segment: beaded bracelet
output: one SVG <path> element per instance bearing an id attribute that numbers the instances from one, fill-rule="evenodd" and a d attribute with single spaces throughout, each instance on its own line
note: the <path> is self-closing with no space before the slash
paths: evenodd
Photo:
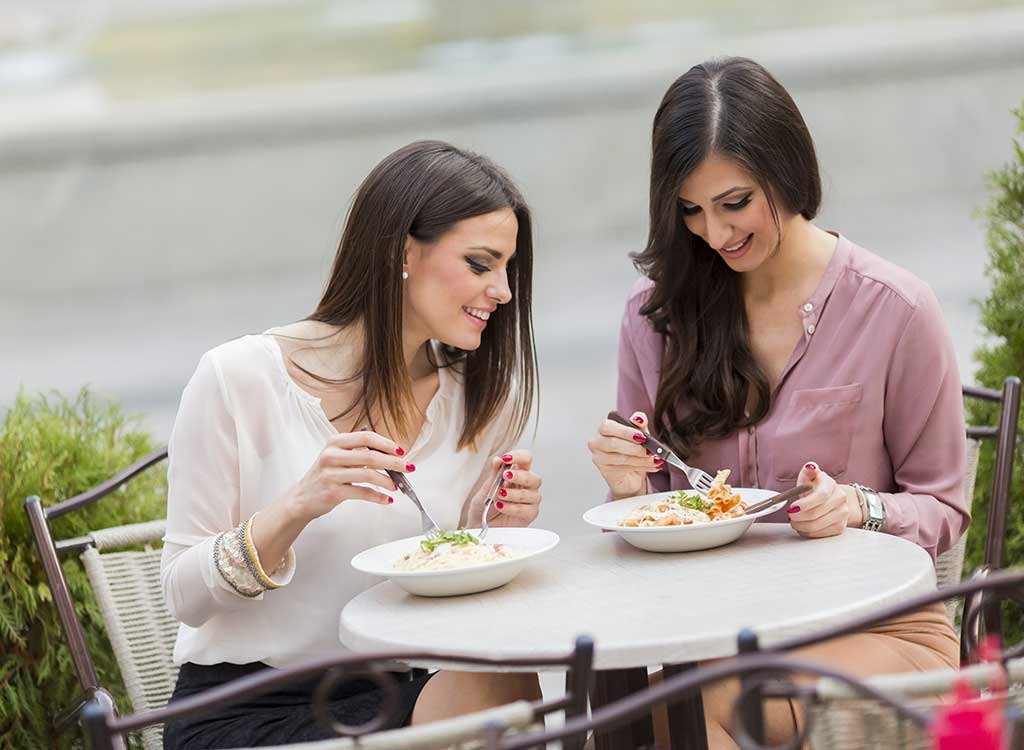
<path id="1" fill-rule="evenodd" d="M 275 583 L 265 571 L 260 563 L 259 558 L 251 537 L 252 516 L 246 521 L 235 528 L 221 533 L 216 537 L 213 548 L 213 559 L 215 566 L 223 578 L 234 591 L 248 598 L 255 598 L 265 591 L 280 588 L 280 584 Z"/>

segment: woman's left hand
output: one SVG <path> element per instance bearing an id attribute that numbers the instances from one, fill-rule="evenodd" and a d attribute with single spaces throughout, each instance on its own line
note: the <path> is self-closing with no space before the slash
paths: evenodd
<path id="1" fill-rule="evenodd" d="M 859 526 L 863 524 L 862 513 L 854 487 L 837 484 L 834 479 L 812 462 L 808 462 L 802 468 L 796 484 L 810 484 L 813 488 L 811 492 L 793 502 L 788 510 L 792 527 L 804 537 L 813 538 L 841 535 L 847 526 Z"/>
<path id="2" fill-rule="evenodd" d="M 485 482 L 471 502 L 467 516 L 467 528 L 479 527 L 486 494 L 500 470 L 505 473 L 504 483 L 494 500 L 488 516 L 488 525 L 496 527 L 518 527 L 527 526 L 535 520 L 539 513 L 541 477 L 531 470 L 533 458 L 529 450 L 512 450 L 500 457 L 496 456 L 490 459 L 491 470 Z M 506 469 L 503 464 L 511 464 Z"/>

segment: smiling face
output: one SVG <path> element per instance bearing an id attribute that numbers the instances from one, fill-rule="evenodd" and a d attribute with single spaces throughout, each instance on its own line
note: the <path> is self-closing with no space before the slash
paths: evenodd
<path id="1" fill-rule="evenodd" d="M 464 350 L 478 349 L 489 317 L 497 308 L 513 299 L 508 282 L 508 265 L 516 250 L 518 221 L 512 209 L 506 208 L 457 222 L 449 231 L 430 243 L 409 238 L 405 266 L 409 278 L 404 282 L 404 302 L 403 323 L 405 335 L 420 340 L 434 339 Z"/>
<path id="2" fill-rule="evenodd" d="M 746 272 L 757 268 L 777 250 L 780 232 L 784 235 L 786 225 L 793 217 L 779 210 L 780 228 L 776 227 L 766 194 L 753 178 L 736 161 L 711 154 L 689 175 L 680 188 L 679 197 L 685 224 L 689 231 L 702 239 L 723 258 L 733 271 Z"/>

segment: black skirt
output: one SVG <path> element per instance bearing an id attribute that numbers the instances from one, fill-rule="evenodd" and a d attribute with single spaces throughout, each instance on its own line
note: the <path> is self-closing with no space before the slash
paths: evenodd
<path id="1" fill-rule="evenodd" d="M 334 734 L 318 722 L 313 713 L 312 695 L 320 677 L 298 683 L 195 717 L 183 717 L 164 725 L 164 750 L 212 750 L 216 748 L 253 747 L 333 738 Z M 375 717 L 384 697 L 383 689 L 367 679 L 353 679 L 340 684 L 332 692 L 329 704 L 331 714 L 339 721 L 348 725 L 364 724 Z M 208 665 L 182 664 L 171 702 L 271 667 L 258 662 L 242 665 L 224 663 Z M 421 669 L 406 673 L 391 673 L 398 686 L 398 708 L 389 718 L 387 729 L 407 725 L 420 692 L 431 676 Z"/>

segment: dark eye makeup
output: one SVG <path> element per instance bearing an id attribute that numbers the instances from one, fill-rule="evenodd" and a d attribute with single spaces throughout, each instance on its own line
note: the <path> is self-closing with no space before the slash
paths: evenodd
<path id="1" fill-rule="evenodd" d="M 477 274 L 482 274 L 490 270 L 490 266 L 466 255 L 465 259 L 468 265 L 473 272 Z"/>
<path id="2" fill-rule="evenodd" d="M 724 203 L 722 204 L 726 209 L 735 211 L 743 208 L 750 203 L 752 194 L 749 193 L 738 201 L 729 203 Z"/>
<path id="3" fill-rule="evenodd" d="M 737 211 L 742 209 L 750 203 L 753 193 L 749 193 L 737 201 L 733 202 L 727 202 L 720 204 L 726 209 L 732 211 Z M 682 213 L 685 216 L 692 216 L 700 213 L 701 209 L 699 206 L 694 206 L 688 207 L 680 203 Z"/>

